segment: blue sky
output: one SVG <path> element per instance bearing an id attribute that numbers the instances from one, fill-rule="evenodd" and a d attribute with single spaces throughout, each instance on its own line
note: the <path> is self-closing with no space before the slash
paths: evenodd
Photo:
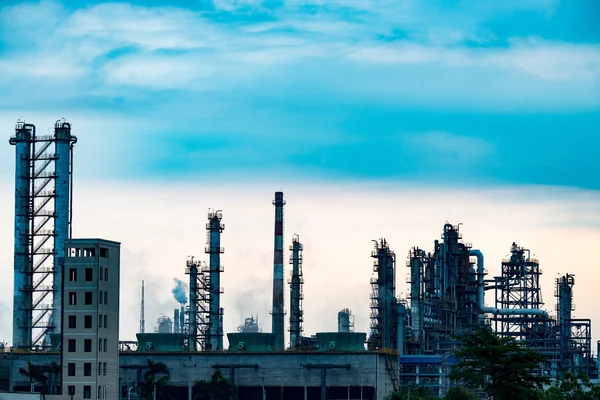
<path id="1" fill-rule="evenodd" d="M 105 237 L 123 242 L 123 337 L 133 338 L 137 327 L 139 281 L 147 280 L 148 321 L 176 305 L 171 295 L 171 278 L 186 279 L 182 272 L 187 254 L 202 257 L 206 208 L 217 207 L 225 211 L 224 247 L 226 328 L 229 333 L 251 313 L 259 313 L 268 331 L 269 288 L 272 269 L 272 191 L 282 189 L 287 194 L 286 234 L 299 233 L 305 245 L 307 333 L 327 329 L 337 310 L 347 306 L 355 310 L 358 326 L 367 331 L 371 239 L 385 236 L 399 255 L 415 245 L 430 249 L 444 222 L 464 223 L 465 238 L 485 253 L 493 275 L 514 240 L 533 249 L 543 264 L 546 308 L 553 309 L 553 278 L 567 269 L 577 275 L 578 317 L 600 318 L 594 301 L 599 271 L 582 249 L 593 248 L 599 242 L 600 58 L 600 3 L 596 0 L 422 0 L 193 0 L 110 2 L 70 0 L 0 1 L 0 129 L 8 140 L 18 118 L 34 123 L 42 133 L 59 118 L 67 117 L 79 139 L 75 152 L 74 236 Z M 0 152 L 0 264 L 12 265 L 14 148 L 5 142 Z M 10 312 L 12 281 L 0 281 L 0 316 Z M 0 328 L 0 339 L 10 336 L 10 327 Z M 399 291 L 406 290 L 404 280 L 399 278 Z"/>
<path id="2" fill-rule="evenodd" d="M 185 180 L 210 177 L 244 177 L 285 179 L 435 182 L 456 185 L 541 184 L 600 189 L 597 155 L 600 148 L 600 31 L 594 16 L 600 15 L 600 3 L 594 0 L 457 1 L 360 0 L 213 0 L 104 2 L 43 0 L 38 2 L 4 1 L 0 11 L 0 72 L 2 125 L 9 132 L 16 118 L 25 118 L 45 130 L 57 117 L 68 117 L 81 138 L 82 167 L 90 178 L 107 179 Z M 3 147 L 2 156 L 10 157 L 11 149 Z"/>

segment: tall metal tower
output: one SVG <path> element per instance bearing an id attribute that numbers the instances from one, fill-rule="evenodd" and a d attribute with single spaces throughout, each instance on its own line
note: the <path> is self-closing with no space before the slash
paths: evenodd
<path id="1" fill-rule="evenodd" d="M 371 304 L 371 334 L 368 345 L 370 350 L 392 349 L 396 349 L 396 339 L 395 312 L 397 300 L 395 294 L 395 268 L 396 258 L 395 254 L 389 247 L 385 238 L 375 242 L 375 249 L 371 252 L 371 257 L 375 258 L 373 271 L 375 275 L 371 280 L 372 289 Z"/>
<path id="2" fill-rule="evenodd" d="M 538 260 L 531 257 L 529 250 L 512 243 L 510 257 L 503 260 L 502 265 L 502 275 L 496 278 L 496 308 L 517 308 L 540 309 L 544 306 L 539 279 L 542 273 Z M 493 319 L 495 323 L 495 329 L 501 336 L 510 336 L 520 341 L 526 340 L 535 331 L 538 324 L 543 322 L 543 317 L 527 315 L 496 315 Z"/>
<path id="3" fill-rule="evenodd" d="M 291 278 L 289 282 L 291 287 L 290 294 L 290 349 L 298 349 L 300 346 L 300 340 L 303 328 L 302 327 L 303 318 L 302 301 L 303 297 L 302 288 L 303 283 L 302 266 L 302 259 L 303 245 L 300 243 L 298 235 L 294 235 L 290 249 L 292 252 L 290 259 L 290 263 L 292 266 Z"/>
<path id="4" fill-rule="evenodd" d="M 221 234 L 225 228 L 224 224 L 221 224 L 222 217 L 222 213 L 219 209 L 217 212 L 208 212 L 207 235 L 207 244 L 205 249 L 205 253 L 209 254 L 209 270 L 210 276 L 209 280 L 210 290 L 209 303 L 210 301 L 209 314 L 209 324 L 208 331 L 207 350 L 223 351 L 223 328 L 222 321 L 223 310 L 220 305 L 220 295 L 224 292 L 220 285 L 220 273 L 225 270 L 220 264 L 220 256 L 225 250 L 220 246 Z"/>
<path id="5" fill-rule="evenodd" d="M 189 275 L 189 293 L 188 324 L 187 332 L 188 334 L 188 350 L 195 351 L 201 351 L 206 350 L 209 323 L 210 291 L 210 279 L 208 274 L 209 268 L 203 263 L 194 260 L 194 257 L 190 257 L 186 262 L 186 268 L 185 273 Z"/>
<path id="6" fill-rule="evenodd" d="M 142 280 L 141 293 L 141 298 L 140 319 L 140 325 L 139 332 L 141 333 L 145 333 L 145 301 L 144 284 L 144 280 Z"/>
<path id="7" fill-rule="evenodd" d="M 27 349 L 40 345 L 53 332 L 55 340 L 60 337 L 62 306 L 62 266 L 64 262 L 64 242 L 71 236 L 72 180 L 72 166 L 73 146 L 78 139 L 71 134 L 71 125 L 64 120 L 58 120 L 55 124 L 53 134 L 38 136 L 34 125 L 18 121 L 14 135 L 9 142 L 16 147 L 15 206 L 14 290 L 13 327 L 13 347 Z M 48 297 L 52 293 L 52 304 L 48 304 Z"/>
<path id="8" fill-rule="evenodd" d="M 283 264 L 284 254 L 283 244 L 284 222 L 284 217 L 283 213 L 285 203 L 282 192 L 276 192 L 273 203 L 275 207 L 275 229 L 274 252 L 273 296 L 272 313 L 272 332 L 275 336 L 275 343 L 274 350 L 283 352 L 285 339 L 284 336 L 284 277 L 283 278 L 284 270 Z"/>

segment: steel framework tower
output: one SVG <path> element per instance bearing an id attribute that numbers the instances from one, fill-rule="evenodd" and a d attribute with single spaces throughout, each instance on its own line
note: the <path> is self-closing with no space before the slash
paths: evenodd
<path id="1" fill-rule="evenodd" d="M 61 329 L 60 319 L 62 312 L 62 266 L 64 262 L 64 242 L 71 236 L 72 180 L 72 166 L 73 146 L 78 139 L 71 135 L 71 125 L 64 120 L 58 120 L 55 124 L 53 134 L 38 136 L 34 125 L 18 121 L 14 135 L 9 142 L 16 147 L 14 276 L 13 347 L 27 349 L 40 345 L 52 332 L 58 339 Z M 52 292 L 52 305 L 48 304 L 47 299 Z"/>
<path id="2" fill-rule="evenodd" d="M 188 326 L 187 330 L 188 336 L 188 350 L 195 351 L 202 351 L 206 350 L 208 329 L 209 325 L 210 288 L 209 275 L 207 275 L 209 268 L 203 263 L 195 261 L 192 256 L 187 260 L 185 273 L 189 275 L 189 306 L 187 311 L 188 315 Z"/>
<path id="3" fill-rule="evenodd" d="M 208 350 L 223 351 L 223 319 L 222 321 L 223 310 L 220 306 L 220 296 L 223 292 L 223 288 L 220 285 L 220 273 L 225 270 L 220 264 L 220 256 L 225 250 L 220 246 L 221 234 L 225 228 L 224 224 L 221 224 L 222 217 L 222 213 L 220 210 L 208 213 L 207 234 L 207 244 L 205 249 L 205 253 L 209 254 L 209 272 L 210 276 L 209 281 L 210 292 L 209 301 L 209 321 L 206 348 Z"/>
<path id="4" fill-rule="evenodd" d="M 375 259 L 373 270 L 375 277 L 371 279 L 372 290 L 371 303 L 371 334 L 368 345 L 370 350 L 392 349 L 396 349 L 396 338 L 395 313 L 397 300 L 395 294 L 395 268 L 396 258 L 395 254 L 389 247 L 385 238 L 375 242 L 375 249 L 371 252 L 371 257 Z"/>
<path id="5" fill-rule="evenodd" d="M 543 304 L 539 280 L 542 273 L 537 259 L 531 258 L 530 251 L 513 243 L 511 247 L 511 256 L 503 260 L 501 277 L 495 277 L 496 295 L 496 308 L 515 308 L 542 309 Z M 528 335 L 536 330 L 536 326 L 545 318 L 531 315 L 497 315 L 492 319 L 495 323 L 495 329 L 500 335 L 513 337 L 520 341 L 528 339 Z"/>
<path id="6" fill-rule="evenodd" d="M 291 287 L 290 294 L 290 349 L 294 350 L 300 348 L 300 340 L 303 328 L 302 327 L 303 318 L 302 301 L 303 297 L 302 288 L 303 283 L 302 266 L 302 257 L 303 245 L 300 243 L 298 235 L 294 235 L 290 249 L 292 252 L 290 259 L 290 263 L 292 266 L 291 278 L 289 282 Z"/>
<path id="7" fill-rule="evenodd" d="M 284 222 L 284 207 L 285 203 L 282 192 L 276 192 L 273 203 L 275 207 L 275 221 L 274 260 L 273 289 L 272 320 L 272 332 L 275 336 L 275 343 L 274 350 L 283 352 L 285 343 L 284 332 L 284 318 L 285 314 L 284 309 L 284 268 L 283 264 L 284 254 L 283 244 Z"/>

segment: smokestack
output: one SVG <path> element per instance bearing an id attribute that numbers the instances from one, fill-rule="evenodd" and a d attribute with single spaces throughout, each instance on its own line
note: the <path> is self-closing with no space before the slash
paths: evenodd
<path id="1" fill-rule="evenodd" d="M 205 249 L 205 253 L 209 254 L 209 283 L 210 287 L 209 302 L 209 320 L 207 344 L 207 349 L 215 351 L 223 351 L 223 310 L 220 306 L 220 296 L 223 291 L 220 285 L 220 275 L 224 268 L 220 264 L 220 256 L 224 251 L 220 244 L 221 238 L 221 234 L 224 230 L 225 226 L 221 223 L 222 217 L 221 209 L 216 211 L 208 213 L 207 234 L 207 245 Z"/>
<path id="2" fill-rule="evenodd" d="M 180 328 L 179 324 L 180 320 L 179 315 L 179 310 L 180 309 L 176 308 L 174 310 L 174 328 L 173 333 L 180 333 Z"/>
<path id="3" fill-rule="evenodd" d="M 185 312 L 184 307 L 182 304 L 179 316 L 180 320 L 179 323 L 180 329 L 180 333 L 185 333 Z"/>
<path id="4" fill-rule="evenodd" d="M 274 264 L 273 287 L 272 322 L 272 332 L 275 336 L 275 344 L 274 349 L 277 351 L 284 351 L 284 300 L 283 257 L 283 232 L 284 228 L 283 219 L 283 210 L 285 203 L 283 199 L 283 192 L 276 192 L 273 203 L 275 207 L 275 217 Z"/>

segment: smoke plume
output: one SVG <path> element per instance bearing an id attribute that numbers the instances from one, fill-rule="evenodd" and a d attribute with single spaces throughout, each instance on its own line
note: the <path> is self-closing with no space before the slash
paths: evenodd
<path id="1" fill-rule="evenodd" d="M 180 280 L 176 279 L 174 279 L 175 287 L 173 288 L 172 293 L 177 302 L 181 304 L 186 304 L 188 300 L 187 294 L 188 290 L 188 288 L 187 284 Z"/>

